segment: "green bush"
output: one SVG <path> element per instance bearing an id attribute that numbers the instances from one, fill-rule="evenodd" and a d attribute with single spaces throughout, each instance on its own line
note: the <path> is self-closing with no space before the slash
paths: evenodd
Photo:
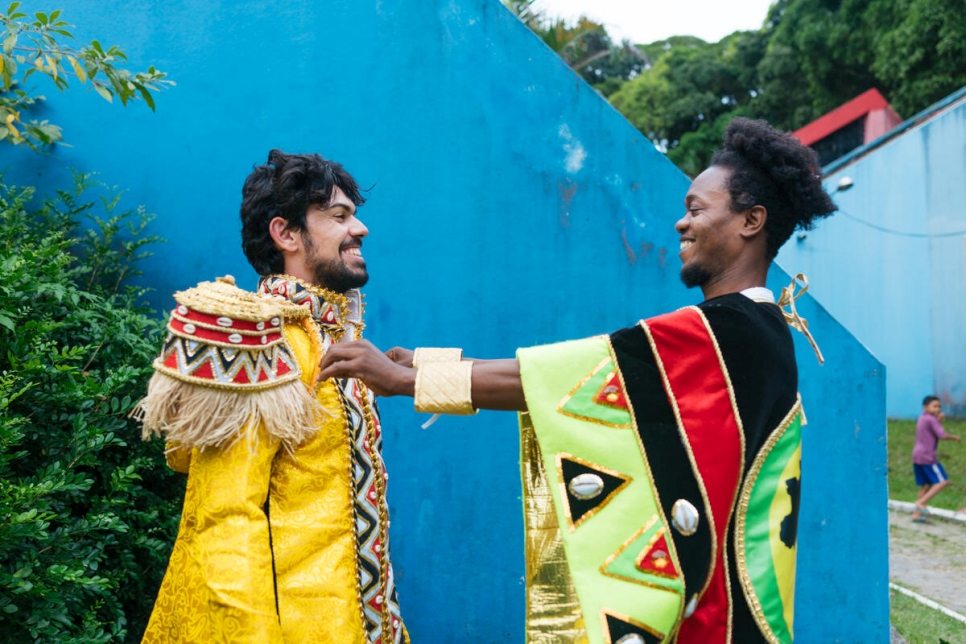
<path id="1" fill-rule="evenodd" d="M 170 553 L 179 518 L 183 479 L 165 468 L 161 442 L 141 442 L 139 425 L 127 416 L 144 390 L 163 325 L 142 303 L 144 292 L 128 282 L 137 275 L 136 263 L 158 239 L 143 234 L 149 218 L 141 209 L 120 213 L 118 196 L 85 176 L 77 176 L 75 188 L 38 203 L 32 189 L 0 185 L 0 381 L 0 630 L 4 642 L 136 642 L 143 632 Z"/>

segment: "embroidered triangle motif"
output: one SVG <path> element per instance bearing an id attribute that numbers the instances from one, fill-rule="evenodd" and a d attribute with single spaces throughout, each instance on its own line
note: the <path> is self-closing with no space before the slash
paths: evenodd
<path id="1" fill-rule="evenodd" d="M 631 477 L 600 465 L 565 453 L 561 453 L 556 456 L 559 479 L 561 483 L 562 497 L 571 531 L 603 509 L 612 499 L 632 481 Z"/>
<path id="2" fill-rule="evenodd" d="M 600 389 L 596 394 L 593 401 L 597 404 L 618 409 L 629 411 L 629 407 L 627 401 L 620 379 L 616 371 L 611 371 Z"/>
<path id="3" fill-rule="evenodd" d="M 666 538 L 665 529 L 661 528 L 652 538 L 644 549 L 638 556 L 635 562 L 636 567 L 641 571 L 672 579 L 679 577 L 679 573 L 671 557 Z"/>
<path id="4" fill-rule="evenodd" d="M 601 618 L 605 644 L 617 644 L 621 642 L 633 642 L 643 644 L 660 644 L 664 639 L 664 634 L 628 616 L 606 609 L 601 609 Z"/>
<path id="5" fill-rule="evenodd" d="M 608 357 L 600 363 L 577 384 L 557 406 L 557 411 L 567 416 L 619 429 L 629 429 L 633 426 L 626 395 L 623 390 L 618 372 L 612 358 Z"/>
<path id="6" fill-rule="evenodd" d="M 677 567 L 667 539 L 666 528 L 655 514 L 645 525 L 624 542 L 621 547 L 604 562 L 599 570 L 603 575 L 634 583 L 678 593 L 683 593 L 683 579 Z"/>

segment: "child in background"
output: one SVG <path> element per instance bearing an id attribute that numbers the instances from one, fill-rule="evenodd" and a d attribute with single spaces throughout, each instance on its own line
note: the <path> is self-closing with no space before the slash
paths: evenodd
<path id="1" fill-rule="evenodd" d="M 928 514 L 927 503 L 949 484 L 948 476 L 937 457 L 938 440 L 950 440 L 961 441 L 960 437 L 946 433 L 942 425 L 945 418 L 938 397 L 931 395 L 923 399 L 923 412 L 917 421 L 915 445 L 912 454 L 912 461 L 917 485 L 921 486 L 915 503 L 916 508 L 913 514 L 913 521 L 919 523 L 929 523 L 924 515 Z"/>

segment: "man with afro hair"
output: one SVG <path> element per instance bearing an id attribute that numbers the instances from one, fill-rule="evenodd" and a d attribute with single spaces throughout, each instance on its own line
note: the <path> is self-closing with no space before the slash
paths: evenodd
<path id="1" fill-rule="evenodd" d="M 395 348 L 384 354 L 366 342 L 336 346 L 324 358 L 322 377 L 359 377 L 379 395 L 413 395 L 417 411 L 470 414 L 479 408 L 520 411 L 527 559 L 527 641 L 639 644 L 715 644 L 792 641 L 797 520 L 799 499 L 802 412 L 793 342 L 784 313 L 765 284 L 771 261 L 795 229 L 807 229 L 837 208 L 823 189 L 816 153 L 764 122 L 735 118 L 710 166 L 694 179 L 684 199 L 685 214 L 674 226 L 680 236 L 681 277 L 686 286 L 701 288 L 705 301 L 608 335 L 519 350 L 515 359 L 479 361 L 462 358 L 460 350 Z"/>

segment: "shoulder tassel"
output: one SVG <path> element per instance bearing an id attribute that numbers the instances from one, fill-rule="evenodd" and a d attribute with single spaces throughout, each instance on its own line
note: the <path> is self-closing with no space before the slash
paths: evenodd
<path id="1" fill-rule="evenodd" d="M 267 433 L 290 450 L 316 431 L 325 412 L 301 378 L 301 371 L 283 332 L 284 321 L 301 322 L 309 311 L 286 300 L 251 293 L 237 288 L 232 278 L 226 277 L 174 294 L 178 305 L 172 312 L 167 326 L 168 332 L 160 355 L 154 362 L 155 373 L 149 382 L 147 394 L 131 415 L 143 423 L 144 439 L 163 434 L 168 441 L 186 448 L 221 447 L 235 442 L 247 432 L 249 440 L 254 440 L 256 428 L 262 423 Z"/>
<path id="2" fill-rule="evenodd" d="M 241 392 L 203 387 L 173 378 L 161 372 L 155 372 L 149 383 L 147 396 L 140 402 L 133 416 L 143 423 L 142 436 L 145 440 L 164 434 L 166 440 L 184 447 L 221 447 L 230 445 L 243 436 L 243 429 L 247 427 L 248 440 L 254 440 L 255 430 L 260 422 L 270 436 L 280 440 L 287 449 L 297 446 L 318 429 L 323 411 L 301 380 L 294 380 L 268 390 Z"/>

